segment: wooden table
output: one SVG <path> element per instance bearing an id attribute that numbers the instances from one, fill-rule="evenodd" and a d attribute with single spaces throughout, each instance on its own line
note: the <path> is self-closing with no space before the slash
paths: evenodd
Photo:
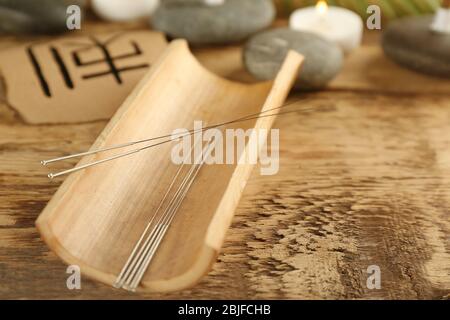
<path id="1" fill-rule="evenodd" d="M 238 209 L 221 254 L 209 275 L 191 290 L 170 294 L 131 294 L 82 278 L 82 290 L 68 290 L 66 286 L 66 267 L 41 241 L 33 223 L 61 182 L 49 182 L 38 160 L 87 149 L 108 121 L 68 125 L 35 126 L 24 123 L 17 114 L 4 103 L 0 105 L 0 298 L 139 298 L 154 299 L 201 298 L 238 299 L 242 298 L 319 299 L 435 299 L 450 298 L 450 81 L 423 76 L 401 68 L 385 58 L 378 44 L 378 35 L 368 35 L 364 46 L 347 58 L 344 70 L 328 89 L 317 93 L 293 94 L 292 99 L 302 96 L 308 98 L 307 104 L 312 106 L 333 105 L 336 111 L 282 116 L 274 126 L 281 129 L 280 154 L 280 173 L 274 176 L 259 176 L 259 170 L 255 169 Z M 199 59 L 214 72 L 232 79 L 244 81 L 250 80 L 240 63 L 240 47 L 195 50 Z M 367 289 L 367 267 L 375 264 L 381 269 L 381 289 Z M 18 40 L 4 37 L 0 41 L 0 49 L 12 45 Z"/>

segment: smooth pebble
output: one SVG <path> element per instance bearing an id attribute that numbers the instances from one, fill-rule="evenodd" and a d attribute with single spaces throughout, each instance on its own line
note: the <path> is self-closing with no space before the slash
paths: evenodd
<path id="1" fill-rule="evenodd" d="M 400 65 L 419 72 L 431 75 L 450 78 L 450 34 L 434 32 L 430 30 L 434 16 L 428 16 L 404 18 L 390 23 L 385 32 L 384 30 L 382 43 L 385 54 Z"/>
<path id="2" fill-rule="evenodd" d="M 289 50 L 295 50 L 304 56 L 305 60 L 295 84 L 295 88 L 301 90 L 313 90 L 325 87 L 338 73 L 341 70 L 343 62 L 343 52 L 337 45 L 314 34 L 285 28 L 280 28 L 267 31 L 256 35 L 249 40 L 246 45 L 244 51 L 244 62 L 247 69 L 252 75 L 261 80 L 273 80 L 280 69 Z"/>
<path id="3" fill-rule="evenodd" d="M 195 2 L 191 0 L 179 5 L 177 0 L 170 0 L 167 2 L 163 1 L 152 17 L 151 22 L 154 28 L 166 33 L 172 37 L 177 38 L 184 38 L 193 44 L 225 44 L 243 40 L 255 33 L 271 25 L 275 16 L 275 9 L 271 0 L 225 0 L 222 5 L 218 2 L 209 0 L 210 4 Z"/>

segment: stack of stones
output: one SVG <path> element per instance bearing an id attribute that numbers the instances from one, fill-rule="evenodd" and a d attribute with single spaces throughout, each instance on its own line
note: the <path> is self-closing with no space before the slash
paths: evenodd
<path id="1" fill-rule="evenodd" d="M 156 10 L 151 19 L 154 28 L 163 32 L 174 38 L 184 38 L 194 45 L 206 45 L 227 44 L 249 39 L 244 50 L 244 62 L 247 69 L 252 75 L 261 80 L 273 79 L 279 70 L 289 50 L 294 50 L 305 56 L 305 62 L 296 83 L 296 88 L 303 90 L 311 90 L 323 88 L 341 69 L 343 62 L 343 53 L 338 46 L 314 34 L 296 31 L 286 28 L 276 29 L 265 31 L 272 23 L 276 14 L 272 0 L 162 0 L 160 7 Z"/>
<path id="2" fill-rule="evenodd" d="M 302 32 L 286 28 L 280 28 L 267 31 L 256 35 L 247 42 L 244 52 L 244 62 L 248 71 L 259 79 L 264 80 L 273 79 L 279 70 L 289 50 L 295 50 L 304 56 L 305 60 L 300 73 L 295 84 L 295 88 L 301 90 L 316 90 L 325 87 L 338 73 L 341 70 L 343 62 L 343 53 L 340 47 L 335 44 L 312 33 Z"/>

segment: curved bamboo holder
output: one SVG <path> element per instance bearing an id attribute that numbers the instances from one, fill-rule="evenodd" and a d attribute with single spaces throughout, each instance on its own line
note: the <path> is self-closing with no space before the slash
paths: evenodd
<path id="1" fill-rule="evenodd" d="M 82 274 L 109 285 L 113 284 L 158 205 L 177 169 L 170 159 L 171 143 L 138 154 L 71 174 L 60 187 L 37 220 L 36 225 L 43 239 L 52 250 L 67 263 L 80 266 Z M 203 120 L 207 125 L 234 119 L 283 105 L 303 59 L 298 53 L 290 52 L 275 81 L 248 85 L 230 82 L 215 75 L 203 68 L 191 54 L 185 40 L 175 40 L 127 99 L 95 142 L 92 149 L 169 133 L 176 128 L 192 128 L 194 120 Z M 179 290 L 193 286 L 210 268 L 217 256 L 243 190 L 251 172 L 252 165 L 208 165 L 203 167 L 179 210 L 175 219 L 142 280 L 140 290 L 164 292 Z M 241 128 L 271 128 L 275 116 L 234 124 Z M 83 157 L 79 165 L 102 159 L 105 155 L 100 154 Z"/>

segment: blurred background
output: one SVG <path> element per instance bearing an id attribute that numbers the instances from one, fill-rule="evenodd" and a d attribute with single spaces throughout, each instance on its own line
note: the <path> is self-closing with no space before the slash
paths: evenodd
<path id="1" fill-rule="evenodd" d="M 83 21 L 101 20 L 101 19 L 118 22 L 130 22 L 140 18 L 145 19 L 152 15 L 160 3 L 170 3 L 171 7 L 193 3 L 198 4 L 219 4 L 224 0 L 112 0 L 108 1 L 100 0 L 0 0 L 0 33 L 24 34 L 31 33 L 49 34 L 67 31 L 66 24 L 68 6 L 75 4 L 80 6 L 85 15 L 83 15 Z M 385 23 L 396 18 L 414 15 L 418 16 L 435 12 L 445 0 L 327 0 L 328 5 L 344 7 L 358 13 L 363 19 L 368 17 L 367 11 L 368 5 L 378 5 L 382 12 L 382 18 Z M 280 20 L 287 19 L 295 9 L 316 5 L 317 0 L 273 0 L 276 10 L 276 17 Z M 272 0 L 253 2 L 247 5 L 254 6 L 254 11 L 262 15 L 274 10 L 266 5 Z M 245 5 L 244 1 L 233 6 Z M 236 7 L 236 14 L 243 11 Z"/>
<path id="2" fill-rule="evenodd" d="M 441 3 L 441 0 L 327 0 L 328 4 L 332 5 L 345 7 L 354 11 L 361 15 L 362 17 L 366 17 L 367 6 L 374 4 L 380 6 L 383 13 L 383 18 L 387 20 L 396 19 L 394 18 L 410 15 L 418 15 L 431 13 L 435 12 Z M 315 5 L 316 0 L 274 0 L 277 7 L 278 15 L 281 17 L 286 17 L 294 10 L 298 8 Z"/>

